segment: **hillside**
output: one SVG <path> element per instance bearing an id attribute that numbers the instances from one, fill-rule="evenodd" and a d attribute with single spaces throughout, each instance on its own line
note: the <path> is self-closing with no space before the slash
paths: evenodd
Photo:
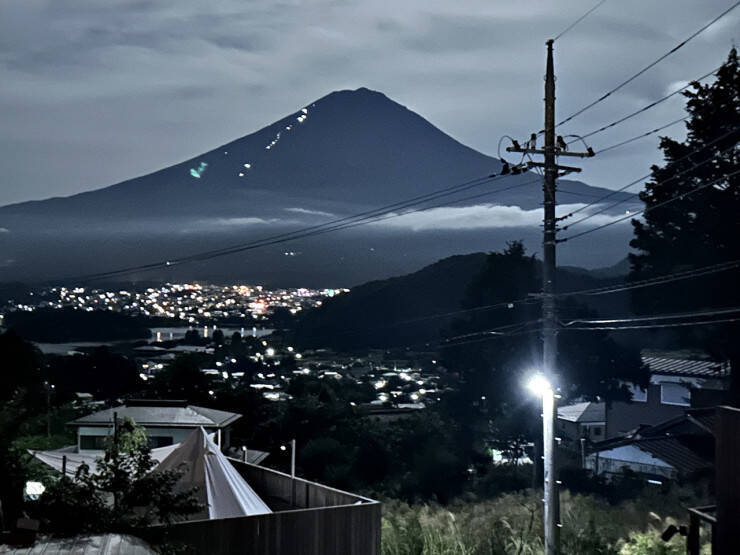
<path id="1" fill-rule="evenodd" d="M 463 308 L 463 299 L 476 297 L 473 283 L 483 272 L 488 256 L 485 252 L 446 258 L 410 274 L 367 283 L 354 288 L 348 293 L 326 301 L 323 306 L 304 315 L 296 330 L 296 343 L 305 347 L 332 347 L 340 350 L 357 348 L 378 347 L 420 346 L 436 342 L 455 320 L 466 315 L 457 312 Z M 559 291 L 568 292 L 594 288 L 621 282 L 623 277 L 600 278 L 601 270 L 591 272 L 580 268 L 558 268 Z M 592 310 L 621 313 L 629 306 L 627 297 L 622 294 L 577 300 L 587 304 Z M 495 283 L 488 286 L 496 289 Z"/>

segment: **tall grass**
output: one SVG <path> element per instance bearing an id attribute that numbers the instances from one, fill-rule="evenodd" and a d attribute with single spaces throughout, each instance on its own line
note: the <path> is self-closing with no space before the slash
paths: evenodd
<path id="1" fill-rule="evenodd" d="M 382 526 L 382 555 L 535 555 L 543 552 L 541 503 L 536 493 L 531 492 L 506 494 L 492 500 L 464 502 L 459 501 L 447 507 L 432 504 L 410 505 L 396 501 L 385 502 Z M 594 496 L 572 495 L 565 491 L 561 498 L 561 552 L 570 555 L 677 555 L 685 552 L 685 539 L 677 535 L 667 544 L 660 539 L 660 533 L 677 518 L 686 521 L 686 513 L 677 496 L 648 494 L 633 501 L 612 505 Z M 656 514 L 655 509 L 659 509 L 663 516 Z"/>

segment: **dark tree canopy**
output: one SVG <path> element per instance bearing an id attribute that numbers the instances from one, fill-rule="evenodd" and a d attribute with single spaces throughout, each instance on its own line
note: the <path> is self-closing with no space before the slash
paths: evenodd
<path id="1" fill-rule="evenodd" d="M 0 499 L 6 519 L 16 517 L 22 501 L 22 489 L 25 477 L 18 453 L 12 448 L 12 442 L 17 438 L 22 425 L 30 417 L 43 411 L 46 403 L 46 390 L 41 373 L 42 363 L 42 355 L 35 347 L 12 332 L 0 333 L 0 422 L 0 475 L 4 476 L 0 484 Z"/>
<path id="2" fill-rule="evenodd" d="M 66 401 L 73 400 L 75 392 L 85 392 L 93 394 L 97 399 L 111 399 L 139 391 L 143 385 L 136 365 L 132 360 L 113 352 L 106 346 L 96 347 L 90 354 L 77 354 L 69 356 L 58 356 L 50 357 L 47 372 L 50 382 L 56 386 L 56 396 L 58 401 Z"/>
<path id="3" fill-rule="evenodd" d="M 532 435 L 538 424 L 535 411 L 526 405 L 530 397 L 523 390 L 526 377 L 540 368 L 542 357 L 539 317 L 542 305 L 536 299 L 523 303 L 510 301 L 526 299 L 528 294 L 539 292 L 541 282 L 541 265 L 535 258 L 526 255 L 521 244 L 514 241 L 503 253 L 491 253 L 483 270 L 467 289 L 464 307 L 475 309 L 455 323 L 452 331 L 453 339 L 442 355 L 444 366 L 459 375 L 455 393 L 447 396 L 446 403 L 449 411 L 462 426 L 461 437 L 468 436 L 472 445 L 475 438 L 483 437 L 487 428 L 494 437 L 515 440 L 517 436 Z M 625 395 L 621 381 L 643 383 L 645 378 L 638 351 L 617 345 L 605 331 L 563 331 L 558 338 L 558 384 L 566 398 L 589 397 L 620 398 Z M 558 301 L 558 312 L 571 318 L 593 317 L 594 313 L 575 301 L 566 298 Z M 494 334 L 480 335 L 487 330 L 495 330 Z"/>
<path id="4" fill-rule="evenodd" d="M 737 173 L 739 153 L 737 146 L 740 135 L 740 75 L 736 50 L 733 48 L 713 83 L 705 85 L 693 82 L 691 90 L 684 93 L 687 99 L 687 138 L 683 143 L 663 136 L 660 143 L 665 161 L 663 166 L 652 166 L 652 178 L 640 196 L 646 207 L 643 221 L 633 220 L 634 236 L 630 244 L 637 252 L 630 255 L 632 270 L 630 279 L 638 280 L 740 259 L 740 177 Z M 740 291 L 737 287 L 738 270 L 733 270 L 634 291 L 633 302 L 636 313 L 657 314 L 737 306 L 740 302 Z M 718 358 L 731 359 L 736 369 L 740 360 L 740 347 L 733 338 L 737 336 L 737 324 L 725 323 L 724 325 L 694 326 L 681 329 L 681 341 L 683 345 L 703 348 Z"/>

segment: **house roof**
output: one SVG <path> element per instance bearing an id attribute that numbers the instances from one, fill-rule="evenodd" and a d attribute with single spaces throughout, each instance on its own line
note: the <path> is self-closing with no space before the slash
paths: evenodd
<path id="1" fill-rule="evenodd" d="M 119 419 L 130 418 L 139 425 L 153 427 L 173 427 L 190 428 L 202 426 L 208 428 L 223 428 L 241 418 L 240 414 L 186 404 L 184 401 L 132 400 L 123 405 L 99 411 L 70 422 L 70 426 L 100 426 L 111 427 L 115 412 Z"/>
<path id="2" fill-rule="evenodd" d="M 729 362 L 715 362 L 711 361 L 652 356 L 648 356 L 642 355 L 642 361 L 649 369 L 650 373 L 655 374 L 673 375 L 689 377 L 714 378 L 721 378 L 729 376 L 730 370 Z"/>
<path id="3" fill-rule="evenodd" d="M 626 434 L 594 444 L 591 450 L 605 453 L 623 446 L 632 446 L 666 462 L 682 474 L 689 474 L 712 467 L 714 459 L 714 429 L 716 418 L 716 411 L 712 408 L 690 410 L 682 415 L 653 426 L 644 426 Z"/>
<path id="4" fill-rule="evenodd" d="M 639 440 L 633 445 L 666 462 L 683 474 L 689 474 L 713 467 L 713 458 L 710 453 L 714 446 L 713 437 L 700 437 L 688 435 L 683 435 Z"/>
<path id="5" fill-rule="evenodd" d="M 605 404 L 597 402 L 582 402 L 558 408 L 558 418 L 566 421 L 582 423 L 595 422 L 605 422 Z"/>

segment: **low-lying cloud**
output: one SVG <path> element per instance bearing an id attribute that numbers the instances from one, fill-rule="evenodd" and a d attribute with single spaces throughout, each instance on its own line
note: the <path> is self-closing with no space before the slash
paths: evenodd
<path id="1" fill-rule="evenodd" d="M 301 214 L 321 216 L 328 217 L 335 217 L 336 215 L 330 212 L 309 209 L 298 207 L 293 207 L 289 208 L 285 208 L 285 211 L 295 213 Z"/>
<path id="2" fill-rule="evenodd" d="M 506 206 L 491 204 L 480 204 L 466 207 L 441 207 L 405 214 L 394 214 L 387 218 L 374 223 L 373 225 L 399 229 L 409 229 L 413 231 L 440 230 L 461 230 L 536 227 L 541 225 L 543 216 L 542 209 L 525 210 L 517 206 Z M 613 214 L 595 214 L 578 226 L 584 228 L 605 224 L 613 221 L 618 217 Z M 578 209 L 583 208 L 585 204 L 569 204 L 558 206 L 558 217 Z M 589 210 L 580 211 L 576 220 L 598 210 L 600 206 L 596 205 Z M 626 211 L 618 215 L 626 215 Z"/>
<path id="3" fill-rule="evenodd" d="M 280 223 L 281 221 L 277 219 L 265 219 L 257 217 L 235 217 L 231 218 L 215 218 L 199 220 L 197 223 L 200 227 L 210 228 L 208 227 L 236 227 L 262 225 Z"/>

